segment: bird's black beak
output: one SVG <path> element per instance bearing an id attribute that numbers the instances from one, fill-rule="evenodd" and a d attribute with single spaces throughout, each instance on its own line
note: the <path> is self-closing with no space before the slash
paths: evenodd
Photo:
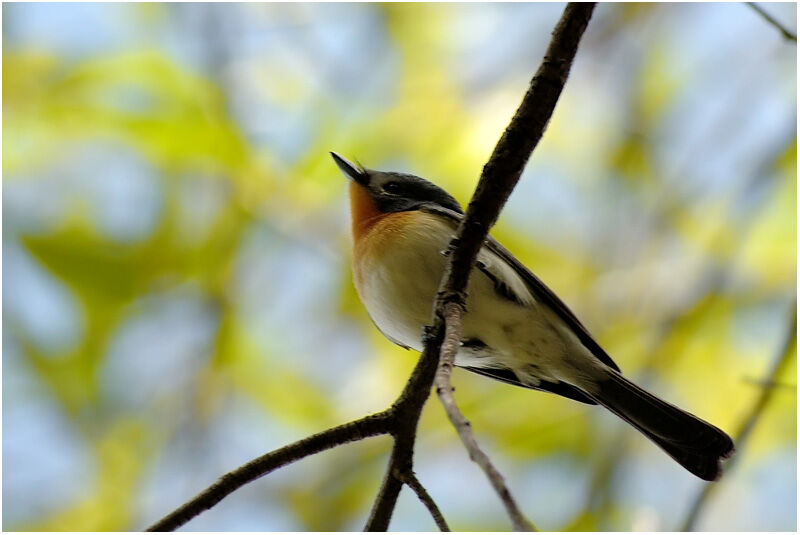
<path id="1" fill-rule="evenodd" d="M 369 182 L 369 176 L 366 170 L 360 165 L 352 163 L 335 152 L 330 152 L 331 156 L 344 175 L 363 186 L 368 186 Z"/>

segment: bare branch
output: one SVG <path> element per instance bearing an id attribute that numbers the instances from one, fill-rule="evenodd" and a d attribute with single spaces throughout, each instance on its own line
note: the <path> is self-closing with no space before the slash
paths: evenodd
<path id="1" fill-rule="evenodd" d="M 447 526 L 438 508 L 413 474 L 413 454 L 419 417 L 430 392 L 438 366 L 445 332 L 445 310 L 454 306 L 463 314 L 466 286 L 476 255 L 517 181 L 533 149 L 543 134 L 563 87 L 578 45 L 595 5 L 570 3 L 567 7 L 555 29 L 544 59 L 518 109 L 484 169 L 478 186 L 454 241 L 454 248 L 437 299 L 433 326 L 427 329 L 424 341 L 425 348 L 412 375 L 398 399 L 389 410 L 326 431 L 265 455 L 227 474 L 201 494 L 151 527 L 150 531 L 166 531 L 179 527 L 201 512 L 211 507 L 239 487 L 278 468 L 307 456 L 351 441 L 382 434 L 391 434 L 395 440 L 385 478 L 374 504 L 365 530 L 387 530 L 403 483 L 413 489 L 429 509 L 442 530 Z M 518 519 L 513 516 L 515 527 L 533 527 Z M 506 501 L 512 499 L 506 488 L 500 495 Z M 503 479 L 495 469 L 493 479 Z"/>
<path id="2" fill-rule="evenodd" d="M 403 482 L 397 478 L 396 473 L 403 471 L 400 467 L 406 464 L 402 458 L 404 456 L 398 445 L 398 441 L 395 441 L 386 474 L 380 490 L 377 495 L 364 531 L 372 532 L 377 531 L 387 531 L 390 523 L 391 519 Z"/>
<path id="3" fill-rule="evenodd" d="M 423 407 L 429 395 L 438 363 L 438 349 L 441 344 L 441 332 L 428 329 L 425 335 L 426 348 L 420 358 L 411 377 L 400 396 L 391 409 L 395 413 L 397 425 L 393 430 L 395 441 L 384 481 L 375 501 L 365 531 L 387 531 L 402 484 L 395 474 L 400 473 L 413 473 L 413 452 L 416 436 L 417 424 Z"/>
<path id="4" fill-rule="evenodd" d="M 535 530 L 533 524 L 525 518 L 516 504 L 501 475 L 478 445 L 467 421 L 456 406 L 450 381 L 450 375 L 461 338 L 461 320 L 465 311 L 467 283 L 478 253 L 518 180 L 533 150 L 542 136 L 564 86 L 581 38 L 595 7 L 594 3 L 569 3 L 554 30 L 552 38 L 542 62 L 513 118 L 500 139 L 483 171 L 478 185 L 459 228 L 445 276 L 437 300 L 435 329 L 440 329 L 443 318 L 446 326 L 444 340 L 440 349 L 441 356 L 436 377 L 437 392 L 472 460 L 482 468 L 500 497 L 512 521 L 515 530 Z M 432 348 L 426 343 L 426 352 Z"/>
<path id="5" fill-rule="evenodd" d="M 796 43 L 797 41 L 797 36 L 788 29 L 754 2 L 746 2 L 746 4 L 759 14 L 763 18 L 770 24 L 780 31 L 783 37 Z"/>
<path id="6" fill-rule="evenodd" d="M 650 355 L 638 373 L 638 385 L 645 387 L 652 381 L 659 367 L 663 365 L 662 360 L 668 335 L 675 329 L 681 319 L 705 299 L 723 291 L 732 275 L 728 270 L 721 271 L 716 260 L 708 260 L 698 270 L 693 280 L 687 280 L 684 284 L 691 284 L 693 289 L 689 294 L 694 296 L 690 302 L 681 304 L 674 308 L 654 326 L 657 334 L 650 344 L 650 349 L 644 352 Z M 600 517 L 601 511 L 614 501 L 609 488 L 612 478 L 619 464 L 626 458 L 631 428 L 627 427 L 618 431 L 605 459 L 599 463 L 599 469 L 594 475 L 587 494 L 584 513 L 590 512 Z M 758 171 L 739 189 L 739 201 L 751 198 L 750 191 L 755 185 L 771 175 L 766 171 L 778 157 L 791 147 L 796 146 L 796 130 L 794 120 L 786 130 L 786 133 L 757 167 Z M 679 216 L 665 215 L 671 213 L 682 213 L 689 209 L 689 196 L 679 199 L 667 200 L 666 208 L 661 208 L 659 218 L 677 220 Z M 738 227 L 742 229 L 747 227 L 750 221 L 757 213 L 759 204 L 749 204 L 747 210 L 738 216 Z M 650 242 L 663 241 L 671 230 L 668 224 L 664 222 L 649 238 Z M 768 386 L 775 388 L 796 389 L 796 385 L 777 383 Z M 743 381 L 753 382 L 766 387 L 768 383 L 761 380 L 742 378 Z M 721 226 L 716 233 L 720 237 L 723 231 Z M 688 161 L 678 168 L 688 168 Z M 736 250 L 730 252 L 730 257 L 735 257 Z M 701 157 L 698 152 L 694 157 Z M 670 347 L 667 352 L 674 352 Z"/>
<path id="7" fill-rule="evenodd" d="M 775 392 L 775 388 L 763 388 L 760 394 L 747 417 L 743 421 L 736 436 L 735 443 L 740 453 L 729 460 L 726 468 L 728 472 L 742 456 L 741 452 L 745 445 L 748 438 Z M 774 383 L 789 362 L 796 344 L 797 336 L 797 303 L 795 300 L 791 306 L 790 323 L 785 337 L 772 368 L 765 382 Z M 697 520 L 709 497 L 718 487 L 720 483 L 708 483 L 703 488 L 694 503 L 682 526 L 681 531 L 692 531 Z"/>
<path id="8" fill-rule="evenodd" d="M 506 509 L 512 521 L 514 531 L 536 531 L 535 526 L 523 515 L 512 496 L 503 477 L 483 450 L 479 446 L 472 432 L 470 424 L 460 411 L 455 402 L 453 395 L 454 390 L 450 383 L 450 376 L 453 366 L 455 354 L 459 348 L 461 336 L 461 323 L 463 310 L 457 304 L 449 303 L 446 309 L 445 318 L 447 327 L 439 366 L 434 382 L 437 388 L 437 393 L 450 420 L 456 429 L 472 461 L 479 465 L 486 474 Z"/>
<path id="9" fill-rule="evenodd" d="M 430 513 L 440 531 L 445 532 L 451 531 L 436 503 L 421 483 L 413 472 L 411 473 L 396 473 L 395 477 L 401 481 L 415 492 L 420 501 L 424 504 Z"/>
<path id="10" fill-rule="evenodd" d="M 580 40 L 595 7 L 595 3 L 569 3 L 553 31 L 553 36 L 539 68 L 534 76 L 520 105 L 483 169 L 479 182 L 458 232 L 457 244 L 451 256 L 447 281 L 441 288 L 444 292 L 441 301 L 454 300 L 460 303 L 475 258 L 487 235 L 516 184 L 534 148 L 541 138 L 554 110 L 565 83 Z"/>
<path id="11" fill-rule="evenodd" d="M 244 485 L 271 472 L 276 469 L 306 457 L 343 444 L 390 432 L 394 423 L 394 414 L 390 409 L 326 430 L 264 455 L 224 475 L 215 483 L 191 500 L 150 527 L 146 531 L 173 531 L 204 511 L 214 506 L 225 497 Z"/>

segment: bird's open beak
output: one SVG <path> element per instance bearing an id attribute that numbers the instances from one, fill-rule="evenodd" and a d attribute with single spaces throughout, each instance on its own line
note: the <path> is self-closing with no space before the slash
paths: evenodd
<path id="1" fill-rule="evenodd" d="M 344 175 L 363 186 L 367 186 L 369 183 L 369 177 L 367 171 L 360 165 L 354 164 L 341 156 L 334 152 L 330 152 L 331 156 Z"/>

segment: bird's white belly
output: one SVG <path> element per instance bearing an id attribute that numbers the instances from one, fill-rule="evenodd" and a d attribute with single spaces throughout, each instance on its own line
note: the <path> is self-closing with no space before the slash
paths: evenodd
<path id="1" fill-rule="evenodd" d="M 462 341 L 479 340 L 484 345 L 477 348 L 466 345 L 456 354 L 456 365 L 486 368 L 501 367 L 513 370 L 523 381 L 528 379 L 535 384 L 540 379 L 573 379 L 574 372 L 569 365 L 567 356 L 583 347 L 550 308 L 537 302 L 513 270 L 501 270 L 504 282 L 522 296 L 524 303 L 514 302 L 496 291 L 495 282 L 476 269 L 472 274 L 468 289 L 467 313 L 464 318 Z M 358 292 L 376 326 L 390 339 L 421 352 L 423 328 L 432 322 L 433 304 L 446 263 L 445 252 L 454 230 L 440 221 L 430 222 L 423 226 L 406 228 L 382 253 L 362 262 L 360 279 L 357 283 Z M 497 261 L 497 257 L 485 250 L 480 255 L 484 261 Z"/>
<path id="2" fill-rule="evenodd" d="M 433 311 L 433 304 L 445 265 L 446 258 L 440 252 L 446 248 L 447 243 L 430 236 L 418 236 L 414 247 L 407 246 L 410 236 L 399 237 L 390 248 L 363 269 L 362 281 L 357 286 L 360 296 L 375 324 L 387 336 L 418 351 L 422 350 L 421 340 L 424 326 L 430 323 Z"/>

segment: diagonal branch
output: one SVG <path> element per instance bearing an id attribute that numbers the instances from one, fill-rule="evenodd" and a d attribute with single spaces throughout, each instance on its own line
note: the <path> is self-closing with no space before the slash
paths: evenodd
<path id="1" fill-rule="evenodd" d="M 453 395 L 454 390 L 450 383 L 450 374 L 452 370 L 455 355 L 460 345 L 461 318 L 463 311 L 458 305 L 451 303 L 446 306 L 445 317 L 447 328 L 439 367 L 434 382 L 437 388 L 437 393 L 449 418 L 456 429 L 472 461 L 479 465 L 486 474 L 505 507 L 511 519 L 515 531 L 537 531 L 536 527 L 528 520 L 520 510 L 509 490 L 503 477 L 493 464 L 488 456 L 479 446 L 472 432 L 470 424 L 463 415 L 456 404 Z"/>
<path id="2" fill-rule="evenodd" d="M 536 528 L 522 514 L 507 487 L 502 476 L 478 445 L 470 426 L 456 405 L 449 376 L 460 344 L 462 320 L 466 307 L 466 288 L 473 265 L 490 229 L 519 179 L 531 153 L 541 138 L 553 112 L 564 86 L 581 38 L 595 7 L 595 3 L 569 3 L 555 28 L 545 56 L 512 120 L 500 139 L 483 171 L 475 193 L 459 228 L 450 262 L 437 299 L 437 329 L 444 318 L 446 327 L 439 365 L 435 380 L 438 395 L 470 456 L 484 471 L 504 504 L 516 530 L 532 530 Z"/>
<path id="3" fill-rule="evenodd" d="M 485 165 L 478 185 L 451 246 L 452 251 L 436 300 L 433 326 L 429 329 L 418 367 L 435 370 L 439 364 L 445 329 L 445 311 L 450 304 L 457 306 L 459 321 L 465 307 L 467 282 L 478 252 L 518 180 L 533 149 L 541 138 L 563 88 L 580 40 L 595 7 L 595 3 L 569 3 L 554 30 L 552 39 L 541 64 L 532 81 L 518 109 L 494 150 L 489 162 Z M 401 485 L 394 475 L 394 468 L 404 461 L 410 470 L 413 447 L 413 440 L 407 458 L 396 457 L 397 448 L 393 451 L 392 460 L 366 529 L 387 529 Z M 523 527 L 526 523 L 519 520 L 522 516 L 518 509 L 512 517 L 515 527 Z M 426 397 L 433 381 L 432 374 L 425 390 Z M 505 494 L 500 496 L 510 499 L 510 493 Z"/>
<path id="4" fill-rule="evenodd" d="M 392 406 L 385 411 L 328 430 L 267 454 L 227 474 L 199 495 L 151 527 L 150 531 L 163 531 L 176 529 L 201 512 L 208 509 L 240 487 L 280 467 L 321 451 L 352 441 L 383 434 L 391 434 L 394 442 L 388 468 L 365 529 L 371 531 L 388 529 L 400 490 L 405 483 L 415 491 L 443 530 L 448 526 L 433 500 L 416 478 L 413 471 L 413 454 L 419 418 L 434 382 L 446 329 L 445 313 L 455 314 L 447 321 L 451 339 L 444 366 L 451 368 L 460 335 L 460 321 L 463 314 L 469 275 L 478 252 L 522 172 L 533 149 L 541 138 L 563 88 L 578 45 L 596 4 L 569 3 L 553 33 L 553 37 L 544 58 L 519 107 L 485 167 L 475 193 L 451 247 L 453 251 L 437 296 L 432 327 L 426 329 L 423 352 L 404 390 Z M 516 529 L 533 528 L 514 506 L 516 512 L 511 515 Z M 507 488 L 503 485 L 498 488 L 504 503 L 514 503 Z M 467 445 L 473 459 L 478 444 L 472 439 Z M 463 437 L 472 437 L 465 424 L 458 428 Z M 502 482 L 502 477 L 494 470 L 489 479 Z M 445 375 L 443 381 L 450 393 L 449 376 Z M 484 454 L 483 466 L 492 466 Z"/>
<path id="5" fill-rule="evenodd" d="M 745 2 L 750 7 L 770 24 L 780 31 L 783 37 L 796 43 L 797 41 L 797 36 L 780 23 L 780 22 L 769 14 L 762 8 L 754 2 Z"/>
<path id="6" fill-rule="evenodd" d="M 406 457 L 398 445 L 399 441 L 395 440 L 385 478 L 377 495 L 364 531 L 372 532 L 377 531 L 387 531 L 403 482 L 397 477 L 397 473 L 404 473 L 413 469 L 408 463 Z"/>
<path id="7" fill-rule="evenodd" d="M 789 328 L 773 366 L 766 380 L 768 384 L 774 383 L 788 364 L 796 346 L 797 334 L 797 303 L 795 300 L 791 306 Z M 736 436 L 735 443 L 741 452 L 748 438 L 775 392 L 775 388 L 764 386 L 760 394 L 747 417 L 743 421 Z M 682 526 L 680 531 L 692 531 L 697 520 L 710 495 L 718 487 L 719 483 L 708 483 L 703 488 L 694 503 Z M 727 462 L 726 470 L 732 469 L 735 463 L 742 457 L 741 453 Z"/>
<path id="8" fill-rule="evenodd" d="M 394 415 L 390 409 L 326 430 L 264 455 L 224 475 L 220 479 L 197 496 L 147 529 L 147 531 L 173 531 L 204 511 L 209 509 L 231 493 L 248 483 L 267 474 L 276 469 L 322 451 L 347 443 L 370 437 L 389 433 L 394 423 Z"/>
<path id="9" fill-rule="evenodd" d="M 451 531 L 436 503 L 421 483 L 413 472 L 411 473 L 396 473 L 395 476 L 404 484 L 414 491 L 418 498 L 428 510 L 440 531 L 445 532 Z"/>
<path id="10" fill-rule="evenodd" d="M 430 329 L 425 334 L 426 347 L 402 393 L 391 409 L 396 414 L 397 424 L 392 433 L 395 440 L 384 481 L 374 503 L 364 531 L 387 531 L 403 482 L 396 475 L 398 474 L 413 474 L 413 455 L 417 426 L 422 409 L 429 395 L 438 363 L 438 349 L 434 352 L 426 348 L 428 344 L 438 347 L 441 343 L 441 335 Z"/>
<path id="11" fill-rule="evenodd" d="M 446 282 L 441 288 L 443 294 L 441 303 L 451 300 L 461 301 L 461 295 L 465 291 L 472 266 L 479 250 L 516 184 L 534 148 L 538 144 L 551 117 L 564 86 L 581 38 L 595 7 L 595 3 L 569 3 L 554 30 L 552 40 L 536 73 L 520 105 L 483 169 L 478 185 L 459 228 L 455 247 L 451 256 Z"/>

